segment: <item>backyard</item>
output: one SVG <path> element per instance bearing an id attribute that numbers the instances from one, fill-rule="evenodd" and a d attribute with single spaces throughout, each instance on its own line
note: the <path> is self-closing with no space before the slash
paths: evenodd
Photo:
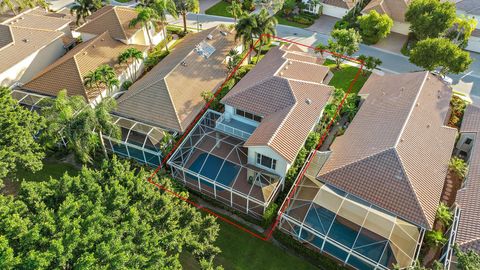
<path id="1" fill-rule="evenodd" d="M 346 93 L 351 83 L 354 79 L 359 68 L 357 67 L 346 64 L 342 64 L 340 70 L 335 69 L 335 61 L 328 59 L 324 62 L 324 65 L 328 66 L 334 74 L 333 78 L 330 80 L 329 85 L 334 86 L 335 88 L 344 90 Z M 351 90 L 351 93 L 358 93 L 365 83 L 369 76 L 370 72 L 365 73 L 367 74 L 360 74 L 357 80 L 354 84 Z"/>

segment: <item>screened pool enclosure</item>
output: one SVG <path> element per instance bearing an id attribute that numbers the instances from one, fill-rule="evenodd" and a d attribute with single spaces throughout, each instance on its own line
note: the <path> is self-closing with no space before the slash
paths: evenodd
<path id="1" fill-rule="evenodd" d="M 261 218 L 265 210 L 275 197 L 283 183 L 283 178 L 247 163 L 248 151 L 243 145 L 244 141 L 240 138 L 231 136 L 217 129 L 216 123 L 222 114 L 209 110 L 203 116 L 168 161 L 172 171 L 172 176 L 191 189 L 215 199 L 237 210 L 257 218 Z"/>
<path id="2" fill-rule="evenodd" d="M 357 269 L 363 270 L 372 269 L 392 269 L 395 264 L 404 267 L 411 265 L 418 255 L 423 237 L 424 231 L 416 226 L 359 198 L 328 185 L 322 183 L 315 178 L 320 168 L 315 162 L 323 158 L 322 155 L 316 155 L 317 160 L 312 161 L 312 165 L 307 170 L 280 221 L 280 229 L 290 234 L 299 241 L 309 247 L 327 254 Z"/>

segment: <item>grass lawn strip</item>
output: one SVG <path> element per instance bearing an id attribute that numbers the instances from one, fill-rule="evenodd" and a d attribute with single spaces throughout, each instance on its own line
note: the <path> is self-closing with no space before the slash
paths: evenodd
<path id="1" fill-rule="evenodd" d="M 214 15 L 218 16 L 229 17 L 233 18 L 233 16 L 229 11 L 228 13 L 227 8 L 231 5 L 230 3 L 223 1 L 221 1 L 206 10 L 205 13 L 209 15 Z"/>
<path id="2" fill-rule="evenodd" d="M 334 74 L 333 78 L 330 80 L 329 85 L 334 86 L 335 88 L 344 90 L 345 92 L 349 90 L 348 89 L 351 83 L 354 79 L 357 72 L 359 68 L 354 66 L 351 66 L 347 64 L 341 64 L 341 68 L 342 69 L 338 70 L 334 67 L 336 66 L 334 61 L 328 58 L 324 63 L 324 65 L 329 67 Z M 357 80 L 352 87 L 351 92 L 357 94 L 363 86 L 368 78 L 371 72 L 367 72 L 366 75 L 360 74 Z"/>

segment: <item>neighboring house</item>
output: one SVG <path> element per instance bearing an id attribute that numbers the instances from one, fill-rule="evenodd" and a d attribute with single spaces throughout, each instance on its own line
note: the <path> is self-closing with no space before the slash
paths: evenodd
<path id="1" fill-rule="evenodd" d="M 84 78 L 88 73 L 105 64 L 112 66 L 117 74 L 120 84 L 125 81 L 131 79 L 131 73 L 135 74 L 140 75 L 143 70 L 143 61 L 119 65 L 118 62 L 118 55 L 128 48 L 133 47 L 143 51 L 145 56 L 148 47 L 139 45 L 127 45 L 112 38 L 107 31 L 90 40 L 82 43 L 78 45 L 62 57 L 47 67 L 33 78 L 32 80 L 22 86 L 21 89 L 49 96 L 55 97 L 60 90 L 66 89 L 69 95 L 79 95 L 85 97 L 88 102 L 94 104 L 98 102 L 107 95 L 107 89 L 94 87 L 90 88 L 84 85 Z M 115 87 L 114 92 L 120 90 Z"/>
<path id="2" fill-rule="evenodd" d="M 356 269 L 391 269 L 395 263 L 403 268 L 412 264 L 418 256 L 425 231 L 432 229 L 436 212 L 441 196 L 456 136 L 456 129 L 445 126 L 449 116 L 449 106 L 452 90 L 436 77 L 426 72 L 379 76 L 372 74 L 359 93 L 365 100 L 344 135 L 336 138 L 329 151 L 317 153 L 302 179 L 281 219 L 280 228 L 311 248 L 328 254 Z"/>
<path id="3" fill-rule="evenodd" d="M 468 45 L 466 49 L 472 51 L 476 52 L 480 52 L 480 4 L 479 0 L 451 0 L 455 2 L 457 10 L 457 14 L 461 15 L 465 15 L 465 16 L 474 18 L 477 22 L 476 28 L 472 34 L 469 40 Z"/>
<path id="4" fill-rule="evenodd" d="M 338 18 L 342 18 L 351 9 L 356 5 L 357 0 L 319 0 L 317 5 L 315 1 L 309 0 L 302 0 L 303 3 L 307 4 L 307 8 L 303 10 L 313 13 L 317 14 L 321 11 L 322 14 Z"/>
<path id="5" fill-rule="evenodd" d="M 474 99 L 474 103 L 469 105 L 465 111 L 460 132 L 462 132 L 456 148 L 459 148 L 467 158 L 469 167 L 467 176 L 462 188 L 457 193 L 456 202 L 460 209 L 460 216 L 456 238 L 456 242 L 462 251 L 473 250 L 480 254 L 480 196 L 480 130 L 480 99 Z"/>
<path id="6" fill-rule="evenodd" d="M 223 114 L 211 110 L 207 111 L 168 161 L 172 171 L 172 175 L 188 187 L 211 197 L 235 209 L 260 219 L 264 212 L 284 184 L 284 177 L 304 144 L 309 134 L 316 126 L 333 91 L 332 87 L 325 85 L 331 76 L 327 67 L 322 65 L 323 59 L 302 51 L 296 46 L 272 48 L 258 64 L 237 83 L 221 101 L 226 106 Z"/>
<path id="7" fill-rule="evenodd" d="M 111 36 L 115 39 L 129 45 L 133 44 L 151 46 L 150 39 L 153 45 L 156 45 L 164 39 L 163 31 L 156 32 L 156 28 L 152 25 L 149 27 L 142 27 L 140 23 L 134 27 L 130 27 L 130 22 L 137 17 L 138 13 L 135 9 L 125 7 L 108 5 L 100 9 L 88 17 L 87 18 L 87 22 L 74 31 L 79 33 L 83 41 L 87 41 L 100 34 L 108 30 Z"/>
<path id="8" fill-rule="evenodd" d="M 409 34 L 409 23 L 405 21 L 405 13 L 407 12 L 408 6 L 412 0 L 371 0 L 365 7 L 362 11 L 363 14 L 366 14 L 373 10 L 377 11 L 380 14 L 386 14 L 394 21 L 391 31 L 405 35 Z"/>
<path id="9" fill-rule="evenodd" d="M 233 33 L 221 25 L 195 34 L 188 34 L 175 48 L 172 52 L 142 78 L 134 83 L 124 95 L 117 100 L 118 106 L 116 114 L 176 132 L 183 133 L 192 122 L 205 104 L 200 94 L 204 91 L 215 91 L 227 77 L 226 58 L 229 51 L 237 47 Z"/>
<path id="10" fill-rule="evenodd" d="M 43 69 L 65 54 L 67 48 L 71 46 L 74 42 L 69 27 L 70 20 L 61 19 L 49 16 L 47 12 L 39 8 L 35 8 L 24 12 L 6 20 L 0 23 L 0 85 L 7 86 L 11 86 L 15 84 L 22 84 L 27 82 Z"/>

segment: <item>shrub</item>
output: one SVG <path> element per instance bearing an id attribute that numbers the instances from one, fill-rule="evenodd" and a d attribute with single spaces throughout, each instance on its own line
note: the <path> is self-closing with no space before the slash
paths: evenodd
<path id="1" fill-rule="evenodd" d="M 262 226 L 265 228 L 267 228 L 275 219 L 277 215 L 278 205 L 274 202 L 272 202 L 267 208 L 264 213 L 263 215 Z"/>
<path id="2" fill-rule="evenodd" d="M 128 90 L 131 85 L 133 84 L 132 81 L 128 80 L 124 82 L 123 82 L 121 86 L 121 89 L 126 90 Z"/>
<path id="3" fill-rule="evenodd" d="M 375 44 L 381 39 L 386 37 L 390 32 L 390 30 L 393 25 L 393 20 L 386 14 L 379 14 L 377 11 L 373 10 L 366 14 L 358 17 L 357 19 L 359 26 L 359 31 L 362 37 L 363 42 L 366 44 Z"/>
<path id="4" fill-rule="evenodd" d="M 348 29 L 350 25 L 347 21 L 341 20 L 340 20 L 336 22 L 334 26 L 334 29 Z"/>
<path id="5" fill-rule="evenodd" d="M 144 63 L 145 67 L 146 70 L 148 71 L 154 67 L 156 65 L 164 58 L 169 54 L 167 51 L 156 51 L 149 54 Z"/>
<path id="6" fill-rule="evenodd" d="M 248 65 L 244 65 L 238 68 L 237 73 L 236 71 L 235 79 L 238 81 L 242 78 L 255 66 L 251 64 L 246 64 Z"/>
<path id="7" fill-rule="evenodd" d="M 459 97 L 454 95 L 452 98 L 450 102 L 451 114 L 449 121 L 449 126 L 453 127 L 458 128 L 461 126 L 461 121 L 463 118 L 464 113 L 466 106 L 467 105 L 465 101 Z"/>
<path id="8" fill-rule="evenodd" d="M 442 231 L 433 230 L 431 231 L 427 231 L 426 235 L 425 233 L 426 242 L 429 246 L 434 247 L 438 247 L 442 246 L 446 244 L 448 240 L 443 234 Z"/>
<path id="9" fill-rule="evenodd" d="M 316 132 L 310 132 L 305 143 L 305 149 L 310 152 L 311 151 L 315 148 L 320 140 L 321 136 L 321 134 Z"/>
<path id="10" fill-rule="evenodd" d="M 453 215 L 449 208 L 446 204 L 442 203 L 440 203 L 437 209 L 436 214 L 436 219 L 440 221 L 446 227 L 450 226 L 450 225 L 453 220 Z"/>
<path id="11" fill-rule="evenodd" d="M 468 166 L 466 162 L 462 159 L 457 157 L 452 157 L 449 163 L 449 170 L 455 174 L 459 179 L 463 181 L 465 178 L 468 172 Z"/>
<path id="12" fill-rule="evenodd" d="M 246 11 L 253 11 L 255 10 L 255 6 L 253 0 L 244 0 L 242 4 L 242 9 Z"/>
<path id="13" fill-rule="evenodd" d="M 314 19 L 304 16 L 300 15 L 297 15 L 293 16 L 293 21 L 298 23 L 306 25 L 310 25 L 314 23 Z"/>

